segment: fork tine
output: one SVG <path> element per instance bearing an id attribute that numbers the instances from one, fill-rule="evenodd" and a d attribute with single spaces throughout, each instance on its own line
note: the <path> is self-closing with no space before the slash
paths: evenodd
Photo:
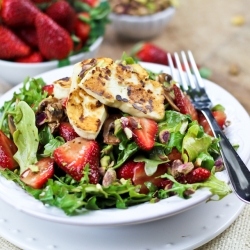
<path id="1" fill-rule="evenodd" d="M 192 75 L 190 69 L 187 59 L 186 55 L 184 51 L 181 51 L 182 58 L 185 68 L 185 70 L 187 74 L 189 82 L 189 84 L 193 91 L 194 90 L 196 89 L 196 83 L 195 83 Z"/>
<path id="2" fill-rule="evenodd" d="M 175 51 L 174 55 L 178 70 L 180 78 L 180 83 L 185 91 L 188 91 L 188 85 L 186 80 L 184 74 L 180 61 L 177 51 L 176 53 Z"/>
<path id="3" fill-rule="evenodd" d="M 167 53 L 168 63 L 170 67 L 171 75 L 174 80 L 176 79 L 176 73 L 173 62 L 172 58 L 170 53 Z"/>
<path id="4" fill-rule="evenodd" d="M 205 87 L 202 79 L 199 72 L 193 56 L 191 51 L 186 52 L 188 53 L 190 64 L 191 62 L 192 69 L 196 78 L 197 86 L 198 84 L 199 89 L 204 89 L 204 87 Z"/>

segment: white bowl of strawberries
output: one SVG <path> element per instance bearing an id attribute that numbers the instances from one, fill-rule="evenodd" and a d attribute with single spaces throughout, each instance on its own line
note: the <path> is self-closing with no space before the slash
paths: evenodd
<path id="1" fill-rule="evenodd" d="M 105 26 L 108 21 L 107 17 L 109 13 L 109 6 L 107 2 L 103 2 L 84 0 L 69 1 L 63 0 L 58 1 L 48 0 L 3 0 L 0 7 L 0 21 L 0 80 L 14 85 L 20 83 L 27 77 L 32 77 L 52 69 L 76 63 L 84 59 L 91 58 L 95 56 L 103 40 L 103 35 L 105 31 Z"/>

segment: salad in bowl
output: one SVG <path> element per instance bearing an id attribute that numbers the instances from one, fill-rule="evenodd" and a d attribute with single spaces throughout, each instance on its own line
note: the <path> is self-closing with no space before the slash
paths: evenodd
<path id="1" fill-rule="evenodd" d="M 147 70 L 131 58 L 123 55 L 121 60 L 114 61 L 109 58 L 93 58 L 82 61 L 74 65 L 72 75 L 52 82 L 46 82 L 41 78 L 27 79 L 19 90 L 15 92 L 10 100 L 5 102 L 1 109 L 0 132 L 0 172 L 2 176 L 17 183 L 28 193 L 45 204 L 59 208 L 69 215 L 78 215 L 90 210 L 114 208 L 123 209 L 144 203 L 152 205 L 175 196 L 190 200 L 197 189 L 207 188 L 210 193 L 209 199 L 221 199 L 232 191 L 226 182 L 218 178 L 215 173 L 223 170 L 223 163 L 220 157 L 218 139 L 214 138 L 206 119 L 195 110 L 189 98 L 179 87 L 169 74 L 162 72 L 154 72 Z M 226 115 L 221 105 L 215 105 L 213 113 L 222 128 L 226 123 Z"/>

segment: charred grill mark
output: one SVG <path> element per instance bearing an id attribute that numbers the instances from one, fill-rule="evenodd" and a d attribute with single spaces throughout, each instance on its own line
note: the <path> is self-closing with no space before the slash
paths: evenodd
<path id="1" fill-rule="evenodd" d="M 116 100 L 121 101 L 122 101 L 122 97 L 120 95 L 116 95 Z"/>
<path id="2" fill-rule="evenodd" d="M 149 105 L 146 105 L 146 109 L 148 109 L 151 113 L 153 111 L 153 107 Z"/>
<path id="3" fill-rule="evenodd" d="M 70 77 L 64 77 L 60 79 L 58 80 L 60 81 L 69 81 Z"/>
<path id="4" fill-rule="evenodd" d="M 131 87 L 129 86 L 127 89 L 127 93 L 129 97 L 131 94 Z"/>
<path id="5" fill-rule="evenodd" d="M 141 107 L 136 104 L 131 105 L 136 109 L 144 113 L 145 114 L 147 114 L 147 111 Z"/>
<path id="6" fill-rule="evenodd" d="M 82 114 L 79 118 L 79 119 L 82 123 L 84 120 L 84 116 Z"/>
<path id="7" fill-rule="evenodd" d="M 97 64 L 97 63 L 96 59 L 93 58 L 90 62 L 85 64 L 83 62 L 82 67 L 82 69 L 78 76 L 81 78 L 83 78 L 84 75 L 87 70 L 88 70 Z"/>
<path id="8" fill-rule="evenodd" d="M 98 100 L 96 103 L 96 107 L 98 108 L 102 106 L 102 103 Z"/>
<path id="9" fill-rule="evenodd" d="M 143 88 L 145 87 L 145 82 L 141 80 L 140 82 Z"/>
<path id="10" fill-rule="evenodd" d="M 116 100 L 124 102 L 128 102 L 129 101 L 125 98 L 122 98 L 120 95 L 116 95 Z"/>
<path id="11" fill-rule="evenodd" d="M 97 119 L 96 122 L 96 126 L 98 129 L 101 125 L 101 123 L 100 119 Z"/>

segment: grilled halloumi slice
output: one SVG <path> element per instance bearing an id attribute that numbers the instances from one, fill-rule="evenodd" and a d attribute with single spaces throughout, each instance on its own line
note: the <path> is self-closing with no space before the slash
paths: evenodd
<path id="1" fill-rule="evenodd" d="M 79 88 L 77 84 L 78 73 L 78 68 L 74 67 L 71 86 L 66 107 L 66 110 L 68 117 L 70 123 L 78 135 L 84 138 L 89 139 L 95 139 L 99 133 L 105 120 L 106 120 L 108 113 L 107 115 L 106 107 L 99 101 L 85 92 L 83 89 Z"/>
<path id="2" fill-rule="evenodd" d="M 54 97 L 58 99 L 67 98 L 69 94 L 71 85 L 71 77 L 64 77 L 64 78 L 57 80 L 53 82 L 54 87 L 53 94 L 54 92 Z"/>
<path id="3" fill-rule="evenodd" d="M 151 118 L 158 121 L 164 117 L 164 91 L 161 83 L 151 80 L 146 70 L 139 65 L 140 64 L 126 65 L 115 63 L 111 58 L 99 58 L 92 60 L 85 60 L 77 64 L 76 68 L 78 72 L 77 78 L 78 86 L 84 90 L 89 94 L 104 104 L 111 107 L 118 108 L 124 112 L 139 117 Z"/>

